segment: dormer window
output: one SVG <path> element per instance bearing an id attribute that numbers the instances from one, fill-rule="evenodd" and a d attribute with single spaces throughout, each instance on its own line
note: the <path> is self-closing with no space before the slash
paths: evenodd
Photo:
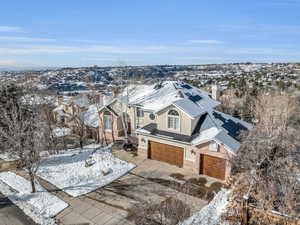
<path id="1" fill-rule="evenodd" d="M 172 109 L 168 113 L 168 129 L 177 130 L 179 130 L 180 125 L 180 121 L 179 114 L 177 111 Z"/>

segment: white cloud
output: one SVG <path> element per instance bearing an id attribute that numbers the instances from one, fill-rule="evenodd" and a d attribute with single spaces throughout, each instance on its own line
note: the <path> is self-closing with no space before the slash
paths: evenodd
<path id="1" fill-rule="evenodd" d="M 160 46 L 138 47 L 134 47 L 114 46 L 102 45 L 80 46 L 67 46 L 49 45 L 39 46 L 33 45 L 35 46 L 26 46 L 7 48 L 8 47 L 0 48 L 0 54 L 15 55 L 25 55 L 45 53 L 48 54 L 53 54 L 76 53 L 89 53 L 87 52 L 93 53 L 116 54 L 161 54 L 166 53 L 185 52 L 193 50 L 184 47 L 170 46 Z"/>
<path id="2" fill-rule="evenodd" d="M 227 50 L 224 52 L 228 54 L 241 55 L 261 55 L 278 56 L 299 56 L 300 54 L 298 51 L 290 49 L 282 49 L 264 48 L 244 48 L 240 49 L 237 49 Z"/>
<path id="3" fill-rule="evenodd" d="M 0 36 L 0 41 L 19 41 L 36 42 L 52 42 L 56 41 L 56 39 L 42 38 L 25 37 L 21 37 L 9 36 Z"/>
<path id="4" fill-rule="evenodd" d="M 202 44 L 219 44 L 224 43 L 222 41 L 214 40 L 188 40 L 189 43 Z"/>
<path id="5" fill-rule="evenodd" d="M 20 32 L 21 30 L 21 28 L 20 27 L 12 26 L 0 26 L 0 32 Z"/>

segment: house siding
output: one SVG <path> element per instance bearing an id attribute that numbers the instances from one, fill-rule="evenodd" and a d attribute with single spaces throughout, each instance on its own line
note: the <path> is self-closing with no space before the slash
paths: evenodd
<path id="1" fill-rule="evenodd" d="M 159 130 L 170 131 L 170 132 L 182 134 L 187 135 L 191 135 L 192 133 L 192 119 L 185 113 L 180 110 L 174 106 L 170 106 L 166 108 L 158 113 L 157 118 L 157 122 L 158 128 Z M 172 109 L 176 110 L 179 114 L 180 120 L 180 128 L 181 129 L 177 130 L 168 129 L 167 125 L 168 119 L 168 111 L 170 110 Z"/>
<path id="2" fill-rule="evenodd" d="M 102 143 L 103 145 L 107 141 L 109 143 L 113 142 L 112 141 L 120 139 L 124 134 L 121 118 L 112 114 L 112 130 L 104 130 L 103 128 L 104 114 L 105 110 L 99 113 L 100 117 L 99 123 L 99 136 Z M 106 141 L 104 140 L 106 139 Z"/>

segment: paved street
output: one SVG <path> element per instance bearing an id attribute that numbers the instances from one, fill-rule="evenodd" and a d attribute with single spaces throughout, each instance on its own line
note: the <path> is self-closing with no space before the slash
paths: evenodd
<path id="1" fill-rule="evenodd" d="M 35 225 L 35 223 L 29 218 L 16 206 L 10 201 L 0 193 L 0 225 Z"/>

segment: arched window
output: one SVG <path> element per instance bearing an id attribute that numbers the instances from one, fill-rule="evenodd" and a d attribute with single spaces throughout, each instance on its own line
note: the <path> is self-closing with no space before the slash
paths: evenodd
<path id="1" fill-rule="evenodd" d="M 179 130 L 180 126 L 180 120 L 179 113 L 175 110 L 171 109 L 170 111 L 169 109 L 168 116 L 168 129 Z"/>
<path id="2" fill-rule="evenodd" d="M 175 116 L 179 116 L 179 114 L 175 109 L 174 111 L 173 109 L 169 111 L 168 114 L 169 115 Z"/>
<path id="3" fill-rule="evenodd" d="M 110 112 L 109 111 L 105 111 L 104 114 L 103 118 L 104 120 L 104 129 L 107 130 L 112 130 L 112 117 Z"/>

